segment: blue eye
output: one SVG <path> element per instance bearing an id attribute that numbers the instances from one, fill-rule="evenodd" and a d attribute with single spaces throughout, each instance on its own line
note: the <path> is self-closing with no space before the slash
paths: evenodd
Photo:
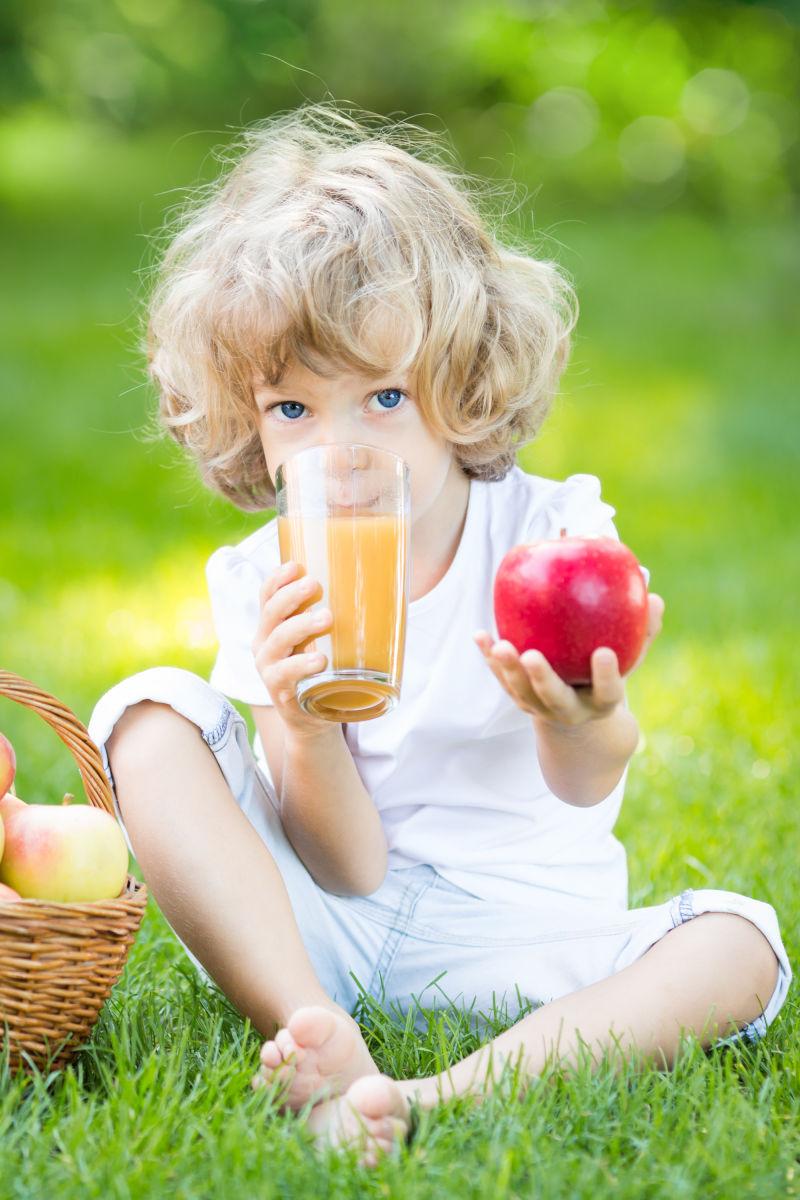
<path id="1" fill-rule="evenodd" d="M 283 415 L 289 417 L 291 421 L 301 414 L 296 412 L 292 414 L 285 412 L 286 409 L 303 410 L 304 406 L 297 402 L 283 402 L 271 407 L 276 408 L 280 408 L 283 413 Z"/>
<path id="2" fill-rule="evenodd" d="M 400 403 L 400 399 L 404 394 L 399 388 L 390 388 L 388 389 L 384 389 L 374 395 L 380 399 L 382 397 L 391 397 L 391 402 L 386 407 L 390 409 L 395 408 Z"/>
<path id="3" fill-rule="evenodd" d="M 304 413 L 306 406 L 299 402 L 286 401 L 276 403 L 268 406 L 265 412 L 272 413 L 279 409 L 284 420 L 282 423 L 296 423 Z M 398 407 L 406 395 L 401 388 L 387 388 L 373 394 L 372 399 L 378 399 L 383 411 L 392 411 Z"/>

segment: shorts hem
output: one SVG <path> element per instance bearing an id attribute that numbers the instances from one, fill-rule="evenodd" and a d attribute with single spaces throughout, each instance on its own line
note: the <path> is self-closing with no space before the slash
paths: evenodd
<path id="1" fill-rule="evenodd" d="M 671 913 L 674 927 L 709 912 L 731 912 L 748 920 L 767 938 L 778 961 L 779 973 L 773 993 L 760 1015 L 731 1035 L 716 1039 L 712 1044 L 712 1048 L 729 1045 L 739 1041 L 747 1041 L 753 1044 L 764 1038 L 771 1023 L 783 1004 L 792 977 L 792 973 L 780 935 L 774 908 L 764 902 L 740 896 L 736 893 L 717 892 L 713 889 L 701 889 L 697 892 L 690 887 L 673 898 Z M 702 901 L 698 903 L 696 896 L 705 894 L 726 896 L 726 903 L 704 907 Z M 756 916 L 760 910 L 753 908 L 756 904 L 765 910 L 765 921 L 757 921 Z M 746 906 L 739 904 L 730 905 L 730 897 L 737 901 L 746 900 Z"/>

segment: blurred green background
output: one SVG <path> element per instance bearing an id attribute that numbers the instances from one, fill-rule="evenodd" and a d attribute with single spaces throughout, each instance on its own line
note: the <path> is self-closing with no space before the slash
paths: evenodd
<path id="1" fill-rule="evenodd" d="M 271 514 L 244 514 L 207 492 L 172 444 L 148 445 L 140 435 L 155 399 L 145 379 L 138 338 L 159 226 L 190 185 L 217 174 L 218 158 L 242 125 L 303 102 L 334 99 L 441 131 L 466 167 L 496 185 L 495 219 L 562 264 L 574 280 L 583 309 L 565 387 L 541 436 L 520 455 L 526 469 L 556 478 L 581 470 L 599 475 L 622 536 L 651 570 L 651 586 L 667 600 L 664 631 L 628 689 L 643 735 L 617 832 L 629 846 L 632 903 L 653 903 L 686 886 L 723 886 L 775 902 L 789 945 L 797 932 L 795 834 L 798 510 L 797 321 L 798 21 L 793 5 L 471 1 L 467 2 L 328 0 L 39 0 L 3 8 L 0 17 L 0 197 L 3 249 L 0 515 L 0 664 L 57 694 L 87 722 L 97 697 L 121 677 L 163 662 L 208 674 L 215 651 L 203 567 L 215 546 L 238 541 Z M 81 789 L 67 752 L 38 719 L 0 698 L 0 725 L 18 749 L 18 792 L 33 802 Z"/>

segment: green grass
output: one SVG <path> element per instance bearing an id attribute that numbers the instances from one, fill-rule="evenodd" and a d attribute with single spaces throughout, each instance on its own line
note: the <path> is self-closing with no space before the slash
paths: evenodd
<path id="1" fill-rule="evenodd" d="M 687 886 L 730 888 L 774 904 L 791 961 L 798 960 L 796 684 L 800 669 L 795 620 L 799 550 L 795 461 L 799 435 L 790 345 L 796 322 L 796 245 L 791 227 L 725 226 L 684 216 L 598 218 L 582 213 L 548 217 L 556 251 L 576 279 L 584 313 L 566 386 L 540 438 L 520 456 L 526 469 L 557 478 L 579 470 L 597 474 L 617 511 L 620 533 L 652 571 L 651 586 L 667 600 L 664 630 L 628 691 L 643 734 L 616 832 L 628 848 L 631 905 L 659 903 Z M 425 1119 L 414 1147 L 368 1176 L 346 1156 L 314 1155 L 301 1121 L 276 1114 L 273 1095 L 248 1089 L 261 1039 L 217 990 L 201 985 L 151 897 L 140 935 L 90 1041 L 72 1067 L 32 1081 L 4 1076 L 0 1097 L 0 1196 L 74 1197 L 362 1195 L 764 1197 L 800 1192 L 800 1023 L 795 987 L 764 1043 L 706 1054 L 690 1044 L 675 1073 L 554 1075 L 519 1101 L 501 1093 L 482 1106 L 460 1099 Z M 75 131 L 3 179 L 7 235 L 0 357 L 3 446 L 0 498 L 0 663 L 58 695 L 86 722 L 99 695 L 123 676 L 162 662 L 208 674 L 215 651 L 202 567 L 216 545 L 236 542 L 262 522 L 207 494 L 172 448 L 145 446 L 136 435 L 149 402 L 131 334 L 144 241 L 174 187 L 192 178 L 203 156 L 198 142 L 95 143 Z M 68 752 L 38 717 L 0 699 L 0 726 L 18 749 L 18 792 L 31 802 L 55 801 L 82 788 Z M 437 1017 L 424 1037 L 374 1007 L 369 1012 L 371 1048 L 390 1074 L 431 1073 L 475 1048 L 463 1016 Z"/>

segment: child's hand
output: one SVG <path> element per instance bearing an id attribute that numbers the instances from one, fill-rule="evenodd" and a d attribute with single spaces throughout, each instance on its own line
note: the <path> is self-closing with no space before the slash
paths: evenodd
<path id="1" fill-rule="evenodd" d="M 484 631 L 477 631 L 473 636 L 495 676 L 521 710 L 559 726 L 577 726 L 591 720 L 607 717 L 624 700 L 624 685 L 615 652 L 607 647 L 597 648 L 592 655 L 592 685 L 574 687 L 566 684 L 553 670 L 543 655 L 535 650 L 526 651 L 521 657 L 509 641 L 497 641 L 493 646 L 491 636 Z M 642 650 L 629 675 L 641 664 L 650 645 L 661 628 L 665 605 L 661 596 L 651 593 L 649 597 L 648 631 Z"/>
<path id="2" fill-rule="evenodd" d="M 320 583 L 306 575 L 296 578 L 300 569 L 296 562 L 284 564 L 267 578 L 260 591 L 261 617 L 252 646 L 256 666 L 276 709 L 290 731 L 300 734 L 331 732 L 331 722 L 303 711 L 296 697 L 296 687 L 301 680 L 323 670 L 327 662 L 325 654 L 315 652 L 293 653 L 297 646 L 303 647 L 316 636 L 330 631 L 332 616 L 329 610 L 305 611 L 322 596 Z M 317 620 L 325 616 L 324 622 L 318 625 Z"/>

